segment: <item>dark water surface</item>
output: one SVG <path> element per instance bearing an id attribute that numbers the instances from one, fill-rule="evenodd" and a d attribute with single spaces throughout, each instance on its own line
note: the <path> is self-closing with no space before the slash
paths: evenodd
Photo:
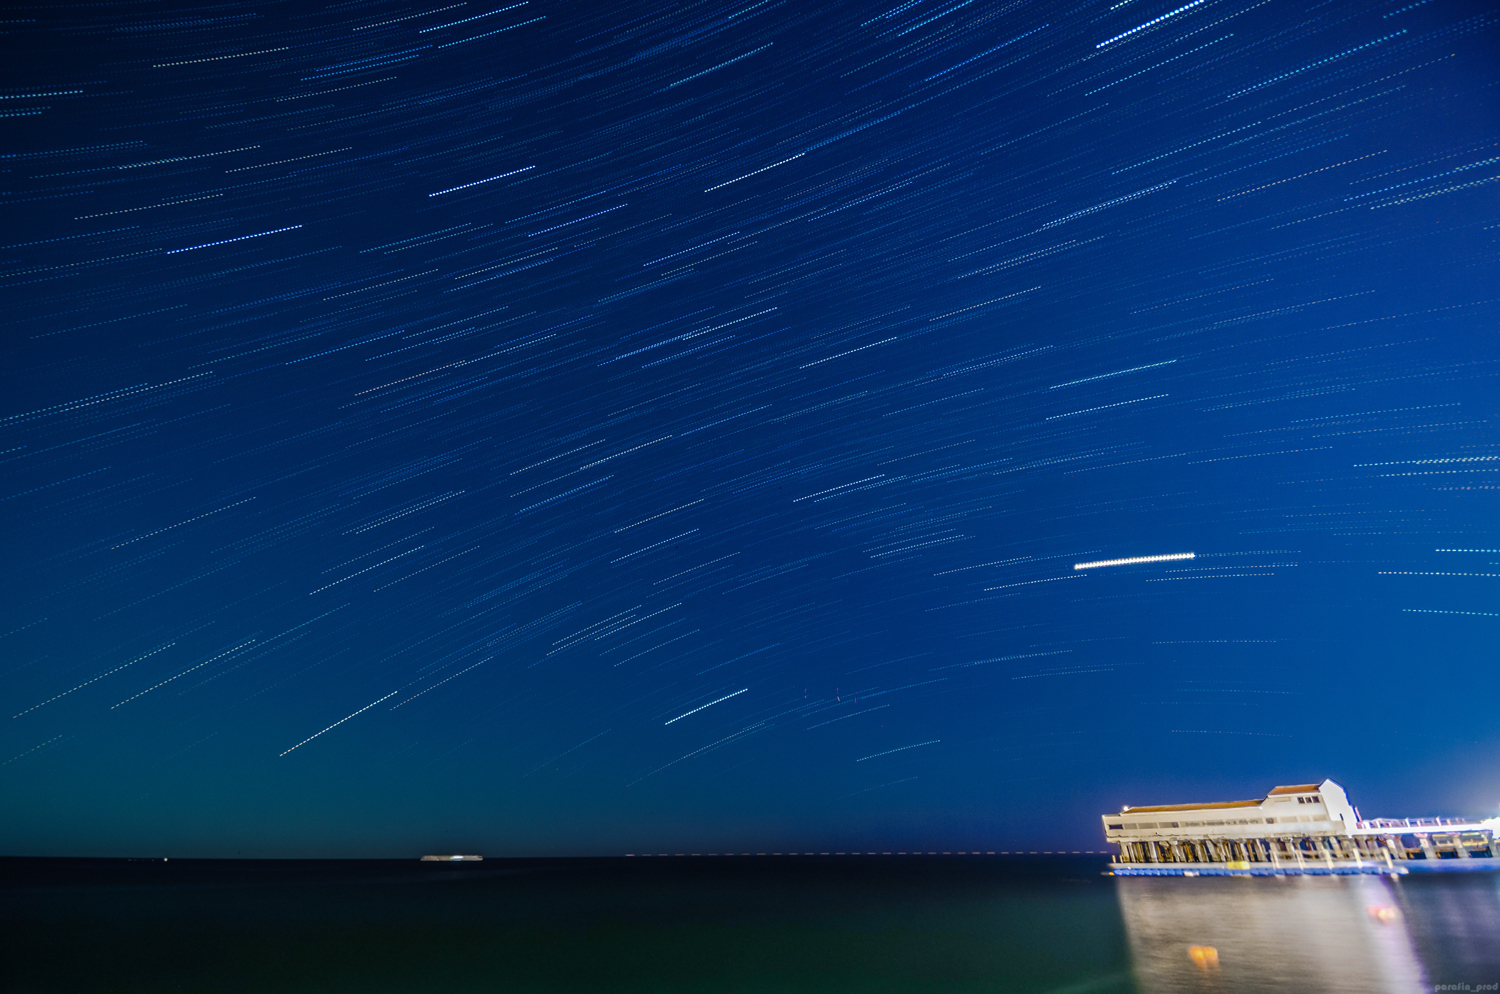
<path id="1" fill-rule="evenodd" d="M 457 865 L 388 861 L 220 861 L 0 860 L 0 913 L 6 950 L 0 976 L 5 991 L 651 991 L 922 991 L 926 992 L 1427 991 L 1440 984 L 1480 990 L 1500 980 L 1500 902 L 1495 874 L 1448 879 L 1114 879 L 1097 858 L 910 857 L 683 858 L 495 861 Z"/>

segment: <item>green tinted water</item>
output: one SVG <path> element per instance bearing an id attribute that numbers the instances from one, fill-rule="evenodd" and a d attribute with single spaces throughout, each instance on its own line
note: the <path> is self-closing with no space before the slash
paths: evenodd
<path id="1" fill-rule="evenodd" d="M 1493 873 L 1466 880 L 1385 881 L 1378 879 L 1212 880 L 1114 879 L 1093 859 L 1020 860 L 994 857 L 683 859 L 489 861 L 458 865 L 395 862 L 1 861 L 0 922 L 8 951 L 0 967 L 5 991 L 508 992 L 1040 992 L 1095 994 L 1218 991 L 1430 991 L 1437 982 L 1481 984 L 1500 980 L 1500 902 Z"/>
<path id="2" fill-rule="evenodd" d="M 7 931 L 11 990 L 683 992 L 734 991 L 1129 991 L 1128 954 L 1111 882 L 1093 865 L 1016 868 L 980 858 L 856 862 L 799 857 L 795 859 L 534 861 L 453 865 L 369 863 L 146 863 L 44 868 L 33 863 L 7 892 Z"/>

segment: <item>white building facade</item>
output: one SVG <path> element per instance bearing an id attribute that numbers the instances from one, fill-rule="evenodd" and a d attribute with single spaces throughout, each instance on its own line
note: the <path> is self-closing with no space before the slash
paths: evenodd
<path id="1" fill-rule="evenodd" d="M 1500 845 L 1494 839 L 1500 818 L 1480 822 L 1460 819 L 1379 819 L 1363 822 L 1340 785 L 1328 779 L 1319 784 L 1277 786 L 1260 799 L 1201 803 L 1126 807 L 1117 814 L 1101 816 L 1107 841 L 1120 847 L 1111 869 L 1118 875 L 1165 875 L 1402 873 L 1415 868 L 1422 871 L 1500 869 Z"/>

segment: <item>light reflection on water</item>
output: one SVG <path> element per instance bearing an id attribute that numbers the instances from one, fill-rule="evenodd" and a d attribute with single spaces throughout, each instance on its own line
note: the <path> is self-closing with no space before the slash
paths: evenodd
<path id="1" fill-rule="evenodd" d="M 1332 994 L 1399 994 L 1448 990 L 1469 991 L 1500 990 L 1500 874 L 1393 878 L 1375 876 L 1248 878 L 1117 878 L 1117 891 L 1141 994 L 1272 992 L 1328 992 Z"/>

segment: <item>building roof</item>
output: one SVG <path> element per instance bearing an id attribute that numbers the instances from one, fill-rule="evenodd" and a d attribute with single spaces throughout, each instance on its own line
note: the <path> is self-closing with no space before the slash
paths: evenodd
<path id="1" fill-rule="evenodd" d="M 1277 786 L 1270 791 L 1268 796 L 1273 795 L 1293 794 L 1302 793 L 1314 793 L 1319 791 L 1320 784 L 1306 784 L 1303 785 Z"/>
<path id="2" fill-rule="evenodd" d="M 1263 800 L 1251 800 L 1164 805 L 1135 807 L 1127 807 L 1121 813 L 1129 813 L 1174 811 L 1252 807 L 1259 807 Z"/>

